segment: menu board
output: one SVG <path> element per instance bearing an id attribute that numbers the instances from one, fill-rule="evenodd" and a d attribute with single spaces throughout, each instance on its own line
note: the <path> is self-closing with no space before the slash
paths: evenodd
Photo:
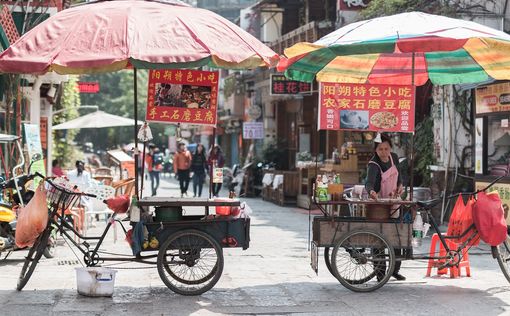
<path id="1" fill-rule="evenodd" d="M 510 82 L 505 82 L 499 83 L 476 88 L 476 114 L 497 112 L 510 111 Z"/>
<path id="2" fill-rule="evenodd" d="M 208 71 L 173 69 L 167 70 L 150 70 L 149 74 L 148 91 L 148 98 L 146 116 L 146 121 L 151 121 L 171 123 L 182 123 L 215 126 L 217 121 L 217 106 L 219 75 L 218 71 Z"/>
<path id="3" fill-rule="evenodd" d="M 402 86 L 398 85 L 373 85 L 342 83 L 335 83 L 321 82 L 319 97 L 319 130 L 352 130 L 398 132 L 414 132 L 415 90 L 411 85 Z"/>

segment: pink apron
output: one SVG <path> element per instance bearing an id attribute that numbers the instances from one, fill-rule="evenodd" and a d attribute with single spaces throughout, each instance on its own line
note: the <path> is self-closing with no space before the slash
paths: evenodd
<path id="1" fill-rule="evenodd" d="M 390 193 L 394 193 L 397 188 L 399 172 L 393 162 L 391 154 L 390 155 L 391 167 L 384 172 L 382 170 L 380 166 L 376 162 L 370 161 L 369 163 L 376 164 L 379 168 L 381 173 L 381 177 L 380 192 L 377 193 L 380 198 L 390 198 Z M 399 211 L 394 211 L 399 208 L 399 204 L 392 206 L 392 211 L 391 218 L 399 218 Z"/>

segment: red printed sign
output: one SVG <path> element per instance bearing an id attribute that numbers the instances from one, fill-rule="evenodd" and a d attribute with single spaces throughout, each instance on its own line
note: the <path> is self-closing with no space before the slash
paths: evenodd
<path id="1" fill-rule="evenodd" d="M 399 132 L 414 132 L 415 94 L 414 86 L 384 85 L 373 85 L 320 82 L 319 109 L 319 129 L 326 130 L 353 130 Z"/>
<path id="2" fill-rule="evenodd" d="M 149 76 L 148 98 L 146 120 L 149 121 L 179 123 L 197 124 L 202 125 L 216 125 L 217 119 L 217 103 L 219 76 L 218 72 L 191 70 L 171 69 L 173 70 L 150 70 Z"/>
<path id="3" fill-rule="evenodd" d="M 80 93 L 98 93 L 100 89 L 99 83 L 97 82 L 78 82 L 78 88 Z"/>

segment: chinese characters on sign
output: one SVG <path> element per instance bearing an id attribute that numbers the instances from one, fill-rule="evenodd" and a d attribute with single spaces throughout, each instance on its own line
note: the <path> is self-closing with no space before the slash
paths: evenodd
<path id="1" fill-rule="evenodd" d="M 243 125 L 243 139 L 263 139 L 264 137 L 264 131 L 263 122 L 244 122 Z"/>
<path id="2" fill-rule="evenodd" d="M 100 91 L 100 87 L 98 82 L 78 82 L 78 88 L 80 93 L 97 93 Z"/>
<path id="3" fill-rule="evenodd" d="M 385 85 L 371 85 L 321 82 L 319 98 L 319 130 L 354 130 L 400 132 L 414 132 L 415 92 L 413 86 Z"/>
<path id="4" fill-rule="evenodd" d="M 312 89 L 312 85 L 311 83 L 289 80 L 283 75 L 277 74 L 271 74 L 270 79 L 271 88 L 270 93 L 271 95 L 302 94 L 310 94 Z"/>
<path id="5" fill-rule="evenodd" d="M 182 123 L 205 125 L 216 125 L 217 119 L 217 103 L 219 76 L 218 72 L 192 70 L 171 69 L 173 70 L 150 70 L 149 76 L 148 98 L 146 120 L 159 122 Z"/>
<path id="6" fill-rule="evenodd" d="M 477 88 L 476 91 L 476 114 L 496 112 L 510 111 L 510 82 L 505 82 L 503 83 L 499 83 Z"/>

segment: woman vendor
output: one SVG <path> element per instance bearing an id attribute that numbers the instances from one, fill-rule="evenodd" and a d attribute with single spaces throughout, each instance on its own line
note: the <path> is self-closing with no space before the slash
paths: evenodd
<path id="1" fill-rule="evenodd" d="M 383 198 L 395 198 L 400 196 L 403 190 L 402 179 L 398 170 L 398 156 L 391 152 L 392 148 L 392 144 L 391 139 L 386 135 L 382 134 L 374 140 L 374 149 L 375 153 L 369 162 L 367 168 L 367 180 L 365 186 L 370 198 L 374 199 Z M 382 210 L 384 214 L 372 214 L 370 213 L 382 211 L 375 207 L 367 210 L 367 217 L 382 219 L 391 217 L 396 219 L 399 215 L 398 209 L 388 208 Z M 393 277 L 398 280 L 405 280 L 406 278 L 399 273 L 401 261 L 396 261 Z M 395 248 L 395 254 L 400 256 L 401 250 Z M 385 267 L 375 267 L 379 269 L 385 270 Z M 377 275 L 382 279 L 382 276 Z"/>

